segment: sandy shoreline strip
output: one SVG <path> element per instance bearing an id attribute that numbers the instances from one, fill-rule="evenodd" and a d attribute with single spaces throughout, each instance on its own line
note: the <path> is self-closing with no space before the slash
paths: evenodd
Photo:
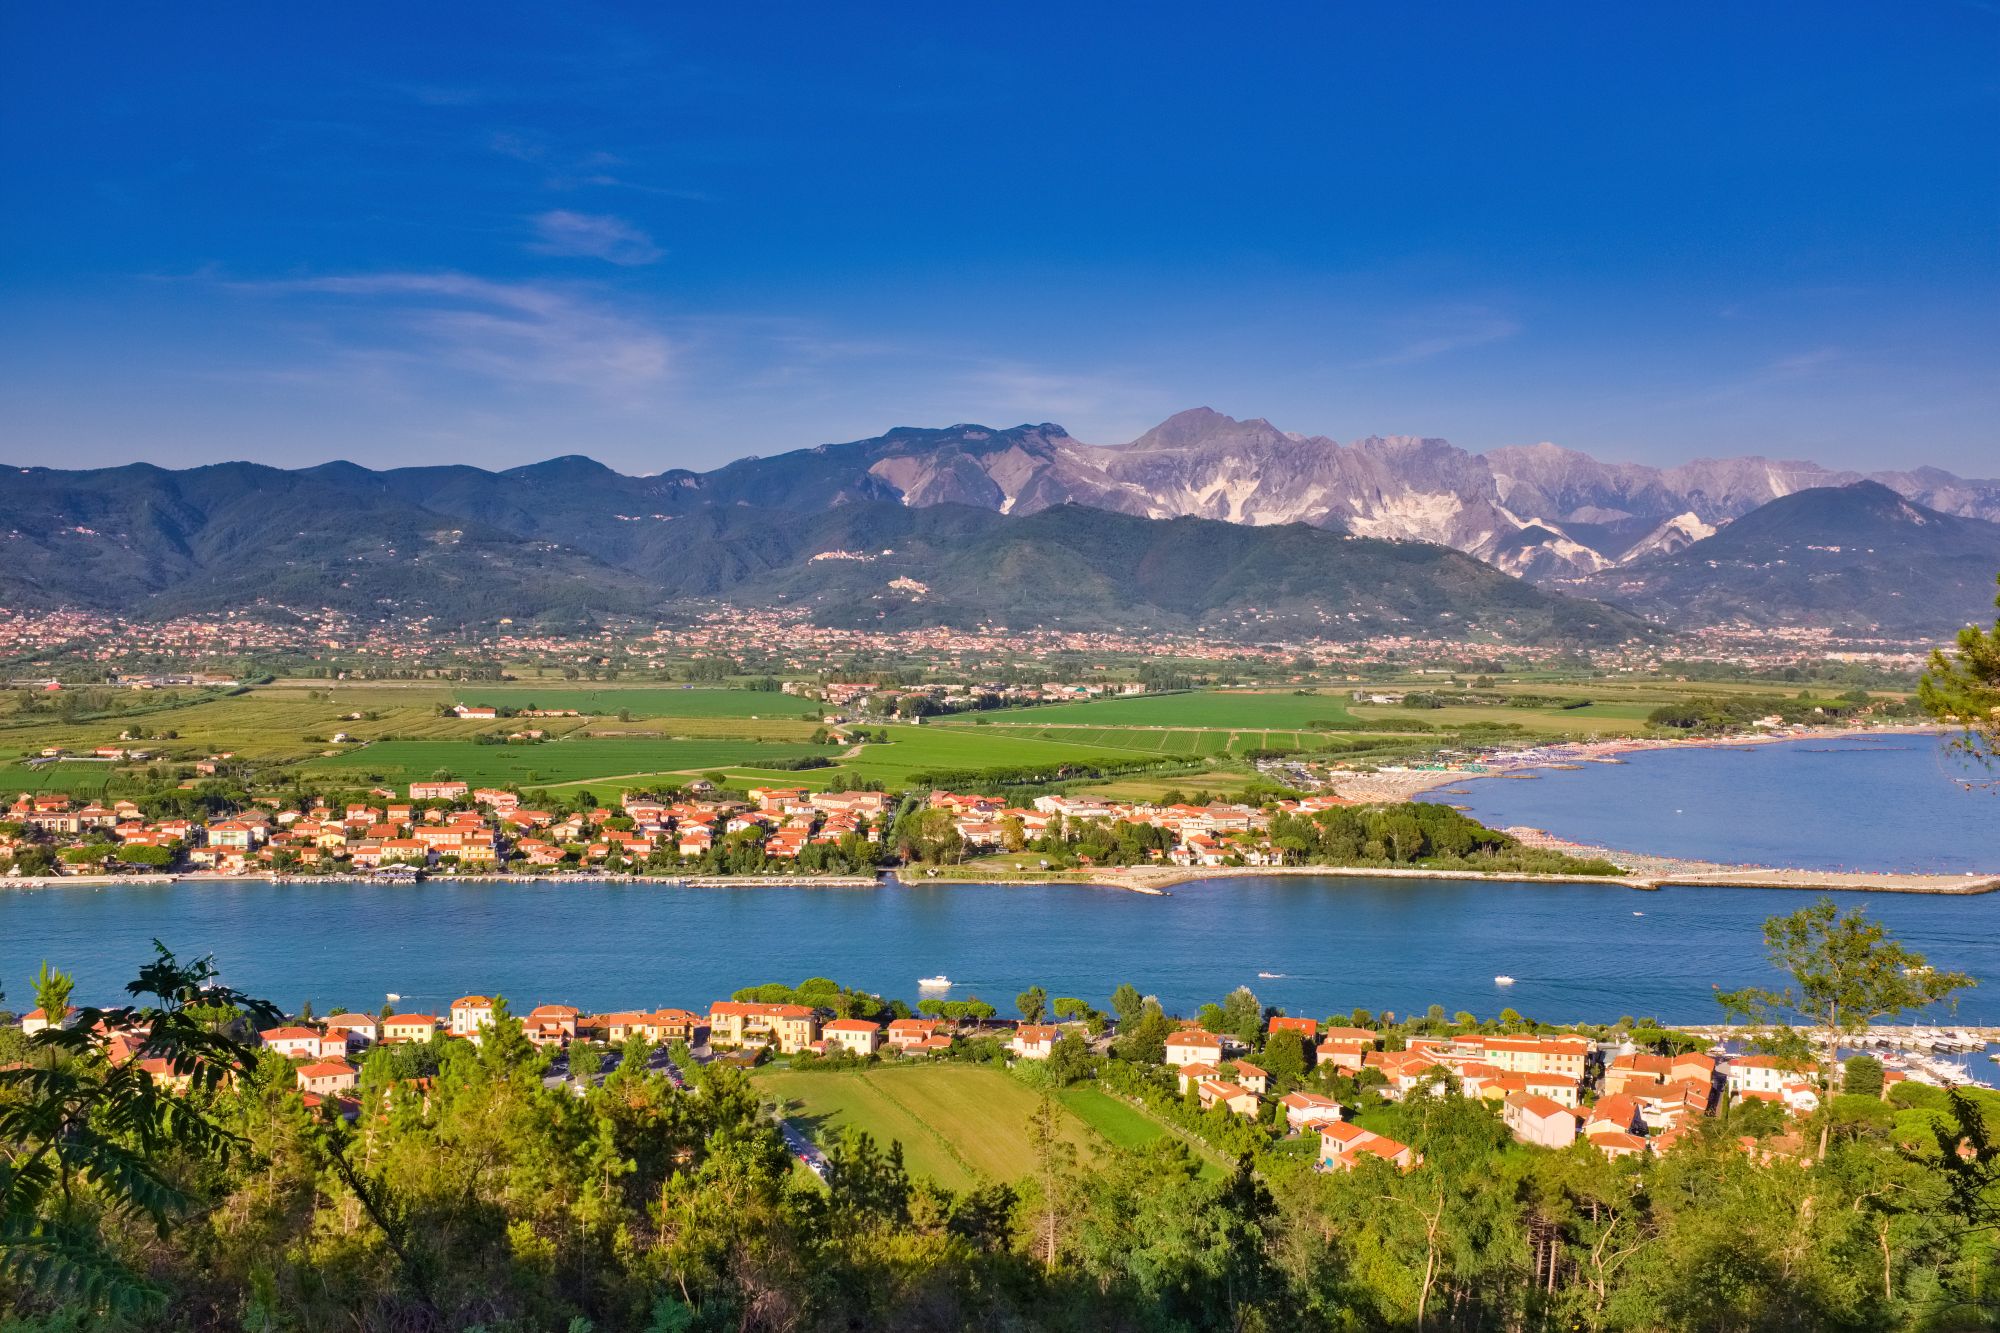
<path id="1" fill-rule="evenodd" d="M 1732 749 L 1809 741 L 1894 736 L 1950 734 L 1951 729 L 1931 723 L 1896 726 L 1786 728 L 1780 735 L 1762 732 L 1716 737 L 1686 738 L 1612 738 L 1595 741 L 1561 742 L 1522 747 L 1521 751 L 1498 754 L 1475 769 L 1392 769 L 1373 772 L 1335 773 L 1332 790 L 1338 796 L 1365 803 L 1399 803 L 1440 788 L 1478 780 L 1503 780 L 1543 770 L 1578 766 L 1588 763 L 1619 763 L 1626 754 L 1661 750 Z"/>

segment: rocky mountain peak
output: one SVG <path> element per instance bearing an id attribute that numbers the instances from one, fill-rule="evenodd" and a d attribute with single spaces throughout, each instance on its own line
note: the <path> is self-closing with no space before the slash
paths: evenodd
<path id="1" fill-rule="evenodd" d="M 1471 453 L 1443 438 L 1410 434 L 1365 436 L 1347 444 L 1201 406 L 1178 412 L 1127 443 L 1085 444 L 1053 422 L 998 428 L 967 422 L 940 429 L 901 427 L 873 439 L 834 444 L 705 473 L 703 490 L 717 501 L 831 503 L 859 499 L 895 499 L 912 508 L 957 503 L 1007 514 L 1029 514 L 1067 503 L 1149 518 L 1200 517 L 1258 526 L 1298 522 L 1359 535 L 1444 543 L 1532 579 L 1566 579 L 1676 552 L 1780 497 L 1864 479 L 1798 460 L 1706 458 L 1671 467 L 1601 462 L 1587 453 L 1547 441 Z M 2000 520 L 2000 481 L 1966 481 L 1933 468 L 1872 477 L 1909 500 L 1952 514 Z"/>
<path id="2" fill-rule="evenodd" d="M 1127 444 L 1109 447 L 1131 452 L 1190 449 L 1210 444 L 1221 438 L 1284 438 L 1267 420 L 1260 418 L 1239 420 L 1207 407 L 1200 407 L 1176 413 Z"/>

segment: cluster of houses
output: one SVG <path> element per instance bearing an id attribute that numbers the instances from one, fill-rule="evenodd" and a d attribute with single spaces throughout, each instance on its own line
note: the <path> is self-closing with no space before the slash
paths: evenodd
<path id="1" fill-rule="evenodd" d="M 893 714 L 905 698 L 923 698 L 940 711 L 959 711 L 981 706 L 1017 705 L 1084 701 L 1096 698 L 1130 696 L 1144 693 L 1146 687 L 1139 682 L 1045 683 L 1030 685 L 1008 685 L 996 683 L 927 683 L 911 685 L 893 685 L 874 682 L 835 682 L 820 684 L 808 681 L 786 681 L 782 687 L 784 693 L 817 700 L 831 707 Z"/>
<path id="2" fill-rule="evenodd" d="M 728 835 L 751 831 L 768 858 L 793 861 L 811 843 L 836 844 L 851 834 L 879 844 L 894 799 L 882 792 L 814 792 L 802 787 L 753 787 L 744 801 L 712 792 L 669 801 L 629 792 L 618 806 L 563 814 L 532 808 L 514 791 L 443 779 L 410 783 L 402 800 L 393 789 L 375 788 L 367 801 L 339 806 L 289 806 L 269 799 L 220 819 L 150 819 L 131 801 L 104 803 L 59 793 L 19 794 L 3 816 L 46 838 L 173 849 L 186 868 L 228 874 L 267 873 L 276 866 L 329 866 L 365 870 L 401 867 L 493 870 L 505 863 L 540 869 L 637 864 L 662 850 L 681 860 L 697 860 Z M 1248 804 L 1136 804 L 1076 795 L 1045 795 L 1020 808 L 990 796 L 934 791 L 930 807 L 947 811 L 968 851 L 1017 851 L 1060 827 L 1072 830 L 1091 822 L 1149 825 L 1168 835 L 1151 856 L 1188 867 L 1279 864 L 1284 857 L 1267 839 L 1268 811 Z M 1277 807 L 1301 815 L 1353 803 L 1334 794 L 1278 802 Z M 20 840 L 0 833 L 0 856 Z"/>
<path id="3" fill-rule="evenodd" d="M 535 1046 L 561 1050 L 577 1039 L 617 1046 L 638 1037 L 657 1047 L 684 1042 L 691 1048 L 795 1053 L 874 1055 L 885 1051 L 920 1057 L 941 1054 L 953 1046 L 948 1022 L 926 1018 L 900 1018 L 884 1024 L 857 1018 L 824 1020 L 819 1010 L 799 1004 L 717 1001 L 705 1015 L 678 1008 L 587 1014 L 568 1004 L 542 1004 L 521 1016 L 522 1035 Z M 357 1115 L 360 1060 L 377 1045 L 430 1042 L 440 1036 L 479 1044 L 496 1019 L 496 999 L 483 995 L 466 995 L 454 1000 L 444 1013 L 397 1012 L 376 1016 L 345 1011 L 318 1021 L 298 1020 L 258 1032 L 258 1044 L 290 1061 L 297 1087 L 308 1107 L 329 1109 L 352 1121 Z M 116 1065 L 137 1058 L 145 1035 L 139 1032 L 109 1031 L 106 1056 Z M 188 1080 L 163 1059 L 143 1058 L 139 1065 L 171 1090 L 184 1091 Z M 51 1023 L 39 1007 L 22 1017 L 22 1030 L 31 1037 Z M 79 1013 L 73 1006 L 65 1021 Z"/>
<path id="4" fill-rule="evenodd" d="M 369 803 L 291 808 L 273 801 L 212 821 L 179 818 L 151 820 L 131 801 L 83 802 L 63 793 L 20 794 L 3 817 L 45 837 L 119 847 L 169 847 L 188 868 L 231 874 L 265 873 L 279 865 L 333 864 L 358 869 L 455 867 L 471 871 L 496 869 L 504 862 L 539 868 L 640 863 L 661 849 L 683 859 L 697 859 L 730 834 L 752 829 L 768 857 L 793 860 L 810 843 L 836 843 L 852 834 L 878 843 L 891 798 L 879 792 L 811 793 L 802 788 L 752 788 L 748 801 L 698 796 L 671 802 L 628 793 L 620 807 L 561 814 L 527 807 L 516 792 L 441 780 L 409 783 L 406 801 L 389 789 L 375 789 Z M 0 835 L 0 856 L 11 853 L 24 835 Z"/>
<path id="5" fill-rule="evenodd" d="M 933 790 L 930 807 L 951 811 L 954 827 L 970 851 L 1015 851 L 1046 836 L 1055 827 L 1071 829 L 1090 823 L 1148 825 L 1166 832 L 1169 846 L 1154 852 L 1158 859 L 1175 865 L 1212 868 L 1227 865 L 1279 865 L 1285 857 L 1265 836 L 1270 820 L 1265 807 L 1229 803 L 1152 805 L 1121 802 L 1080 795 L 1046 795 L 1035 798 L 1030 807 L 1012 807 L 995 797 Z M 1329 793 L 1279 801 L 1275 807 L 1289 813 L 1307 815 L 1357 802 Z"/>
<path id="6" fill-rule="evenodd" d="M 1516 1141 L 1559 1150 L 1583 1140 L 1612 1159 L 1664 1152 L 1727 1102 L 1769 1101 L 1798 1116 L 1817 1109 L 1818 1097 L 1809 1070 L 1770 1056 L 1709 1054 L 1654 1055 L 1571 1036 L 1466 1035 L 1410 1038 L 1401 1050 L 1386 1049 L 1379 1033 L 1360 1027 L 1324 1026 L 1312 1018 L 1272 1016 L 1266 1033 L 1296 1032 L 1315 1067 L 1358 1076 L 1375 1070 L 1387 1099 L 1426 1094 L 1448 1074 L 1467 1096 L 1492 1102 Z M 520 1018 L 528 1042 L 559 1050 L 580 1039 L 616 1046 L 637 1037 L 659 1047 L 680 1042 L 704 1056 L 713 1052 L 928 1057 L 950 1051 L 956 1026 L 945 1019 L 829 1017 L 803 1003 L 713 1002 L 705 1014 L 677 1008 L 588 1014 L 564 1004 L 540 1004 Z M 1163 1057 L 1182 1096 L 1252 1119 L 1282 1120 L 1289 1131 L 1319 1137 L 1319 1169 L 1339 1171 L 1375 1157 L 1405 1171 L 1422 1164 L 1412 1147 L 1354 1124 L 1340 1101 L 1303 1088 L 1280 1093 L 1240 1039 L 1188 1026 L 1166 1038 Z M 296 1021 L 258 1033 L 262 1046 L 292 1061 L 299 1091 L 308 1103 L 354 1118 L 360 1059 L 373 1046 L 448 1037 L 478 1044 L 496 1020 L 496 999 L 475 994 L 459 997 L 442 1013 L 338 1013 L 318 1022 Z M 1073 1024 L 1010 1024 L 1009 1052 L 1016 1060 L 1048 1060 Z M 108 1053 L 116 1064 L 139 1056 L 141 1034 L 113 1032 Z M 141 1066 L 172 1088 L 185 1083 L 165 1061 L 147 1059 Z M 38 1008 L 24 1016 L 21 1027 L 31 1036 L 53 1021 Z"/>
<path id="7" fill-rule="evenodd" d="M 1467 1096 L 1493 1102 L 1511 1133 L 1520 1142 L 1558 1150 L 1583 1140 L 1612 1159 L 1668 1150 L 1700 1120 L 1717 1112 L 1725 1100 L 1773 1102 L 1794 1115 L 1810 1114 L 1819 1104 L 1810 1070 L 1771 1056 L 1690 1053 L 1666 1056 L 1607 1047 L 1582 1037 L 1479 1035 L 1411 1038 L 1401 1050 L 1382 1049 L 1378 1034 L 1365 1028 L 1321 1027 L 1313 1018 L 1272 1017 L 1269 1031 L 1297 1031 L 1315 1064 L 1353 1075 L 1376 1070 L 1391 1101 L 1437 1085 L 1440 1075 L 1449 1075 Z M 1190 1028 L 1168 1038 L 1165 1052 L 1184 1096 L 1192 1090 L 1203 1109 L 1215 1106 L 1255 1118 L 1271 1092 L 1268 1072 L 1236 1054 L 1244 1045 L 1229 1037 Z M 1347 1122 L 1345 1109 L 1331 1097 L 1295 1090 L 1276 1098 L 1291 1129 L 1320 1133 L 1322 1169 L 1348 1168 L 1365 1156 L 1381 1157 L 1406 1170 L 1421 1160 L 1407 1146 Z"/>

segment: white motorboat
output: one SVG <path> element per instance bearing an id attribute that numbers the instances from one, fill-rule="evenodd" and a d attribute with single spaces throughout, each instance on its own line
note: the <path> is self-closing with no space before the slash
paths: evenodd
<path id="1" fill-rule="evenodd" d="M 953 984 L 947 975 L 940 974 L 932 977 L 920 978 L 918 984 L 921 989 L 930 990 L 942 990 L 949 989 Z"/>
<path id="2" fill-rule="evenodd" d="M 1506 974 L 1495 975 L 1494 982 L 1497 986 L 1510 986 L 1515 984 L 1515 978 Z"/>

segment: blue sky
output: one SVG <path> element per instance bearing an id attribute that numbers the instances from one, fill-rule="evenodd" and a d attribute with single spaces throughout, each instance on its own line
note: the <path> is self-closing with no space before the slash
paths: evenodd
<path id="1" fill-rule="evenodd" d="M 1550 440 L 1609 458 L 1661 463 L 1740 453 L 2000 475 L 2000 13 L 1993 3 L 1623 5 L 525 5 L 7 6 L 1 19 L 0 457 L 12 462 L 466 462 L 495 467 L 580 451 L 632 472 L 700 466 L 908 425 L 1056 420 L 1091 442 L 1121 441 L 1195 404 L 1345 440 L 1372 433 L 1438 434 L 1473 449 Z"/>

